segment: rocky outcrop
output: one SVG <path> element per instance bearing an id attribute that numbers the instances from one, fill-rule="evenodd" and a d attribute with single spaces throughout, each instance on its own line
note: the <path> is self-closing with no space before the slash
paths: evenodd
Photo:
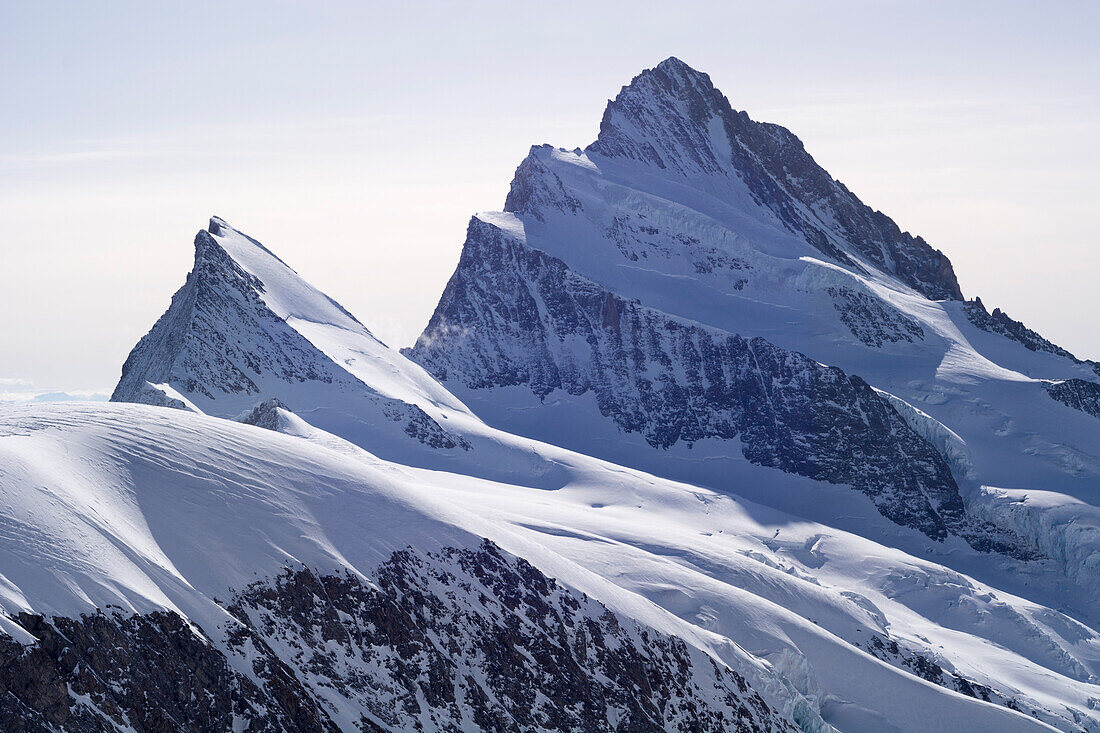
<path id="1" fill-rule="evenodd" d="M 238 418 L 239 422 L 259 427 L 276 432 L 285 432 L 288 426 L 287 419 L 283 413 L 291 411 L 288 407 L 276 398 L 271 398 L 257 404 L 249 413 Z"/>
<path id="2" fill-rule="evenodd" d="M 788 732 L 796 729 L 756 693 L 742 675 L 681 641 L 616 615 L 597 602 L 562 585 L 487 541 L 476 549 L 447 548 L 433 554 L 402 549 L 379 567 L 370 582 L 352 574 L 326 575 L 305 568 L 289 569 L 278 579 L 255 582 L 225 605 L 236 622 L 228 621 L 226 647 L 217 647 L 176 613 L 142 615 L 100 614 L 71 619 L 24 615 L 15 619 L 37 639 L 26 647 L 9 638 L 0 639 L 0 718 L 5 731 L 112 731 L 119 727 L 147 731 L 458 731 L 581 731 Z"/>
<path id="3" fill-rule="evenodd" d="M 1032 351 L 1048 353 L 1068 359 L 1076 363 L 1089 365 L 1100 377 L 1100 363 L 1080 359 L 1070 352 L 1048 340 L 1019 321 L 1013 319 L 999 308 L 995 308 L 990 314 L 979 297 L 974 300 L 966 302 L 963 307 L 969 321 L 977 327 L 988 332 L 998 334 L 1015 341 Z"/>
<path id="4" fill-rule="evenodd" d="M 1075 378 L 1062 381 L 1045 384 L 1046 392 L 1054 399 L 1072 408 L 1100 418 L 1100 384 Z"/>
<path id="5" fill-rule="evenodd" d="M 752 462 L 819 480 L 850 485 L 869 496 L 885 517 L 939 540 L 954 532 L 965 536 L 975 547 L 1028 555 L 1015 539 L 967 517 L 955 480 L 943 457 L 863 380 L 758 338 L 750 339 L 676 319 L 606 290 L 572 272 L 563 262 L 530 247 L 503 230 L 476 218 L 471 224 L 461 260 L 425 332 L 409 354 L 438 378 L 477 389 L 523 385 L 542 398 L 559 389 L 574 395 L 593 393 L 601 413 L 624 431 L 641 433 L 655 449 L 712 438 L 740 440 L 742 452 Z"/>

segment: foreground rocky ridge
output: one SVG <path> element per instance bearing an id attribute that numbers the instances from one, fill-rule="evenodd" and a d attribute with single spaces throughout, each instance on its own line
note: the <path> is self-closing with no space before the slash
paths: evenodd
<path id="1" fill-rule="evenodd" d="M 194 629 L 224 658 L 233 676 L 176 638 L 169 648 L 128 642 L 101 626 L 70 656 L 57 638 L 37 663 L 92 658 L 104 679 L 129 674 L 131 695 L 94 690 L 84 667 L 65 667 L 53 677 L 86 676 L 79 688 L 111 705 L 134 706 L 133 719 L 155 708 L 207 721 L 237 707 L 225 698 L 205 711 L 183 707 L 190 695 L 158 702 L 166 679 L 182 677 L 172 689 L 197 690 L 191 669 L 235 687 L 254 719 L 327 718 L 344 731 L 416 701 L 422 718 L 452 719 L 415 694 L 422 680 L 452 679 L 457 701 L 475 687 L 495 699 L 477 672 L 511 651 L 469 640 L 462 629 L 475 627 L 477 639 L 497 637 L 495 622 L 477 620 L 486 610 L 505 627 L 531 631 L 519 677 L 541 668 L 547 644 L 560 647 L 559 624 L 571 641 L 566 611 L 540 624 L 537 611 L 522 611 L 531 624 L 496 607 L 497 581 L 470 580 L 461 568 L 496 568 L 476 538 L 491 537 L 517 575 L 528 576 L 518 557 L 603 603 L 580 614 L 597 620 L 608 607 L 640 650 L 640 629 L 683 640 L 691 660 L 713 658 L 736 672 L 774 708 L 807 731 L 878 729 L 882 720 L 910 733 L 958 723 L 975 730 L 1040 731 L 1030 710 L 1065 731 L 1096 728 L 1090 707 L 1100 636 L 1050 607 L 1042 607 L 914 554 L 701 489 L 648 476 L 529 440 L 521 445 L 553 470 L 541 475 L 518 463 L 509 483 L 387 462 L 319 430 L 271 400 L 257 410 L 256 426 L 175 410 L 128 404 L 24 406 L 0 413 L 0 553 L 5 575 L 0 626 L 28 650 L 49 634 L 24 614 L 42 616 L 61 629 L 60 619 L 177 613 L 179 625 L 151 624 L 149 632 L 165 636 Z M 921 653 L 943 669 L 947 689 L 926 684 L 901 660 Z M 954 675 L 991 689 L 990 701 L 1015 701 L 1021 711 L 950 693 Z M 897 644 L 903 655 L 885 665 L 862 651 L 874 634 Z M 86 636 L 75 624 L 63 632 L 70 641 Z M 668 648 L 668 666 L 678 670 L 680 654 Z M 450 560 L 439 547 L 466 548 Z M 173 661 L 176 647 L 187 648 L 187 659 Z M 550 649 L 555 669 L 568 661 Z M 446 586 L 439 579 L 445 571 L 458 580 Z M 500 586 L 508 608 L 511 581 Z M 619 678 L 602 667 L 599 680 Z"/>
<path id="2" fill-rule="evenodd" d="M 129 617 L 117 611 L 74 619 L 21 615 L 15 621 L 37 638 L 30 646 L 0 638 L 0 721 L 6 731 L 110 731 L 127 727 L 143 731 L 458 731 L 795 731 L 737 673 L 678 640 L 624 619 L 486 541 L 476 550 L 448 548 L 436 553 L 401 550 L 379 568 L 369 583 L 351 574 L 325 575 L 300 567 L 272 581 L 256 581 L 225 605 L 234 620 L 226 629 L 227 645 L 219 647 L 171 611 Z"/>

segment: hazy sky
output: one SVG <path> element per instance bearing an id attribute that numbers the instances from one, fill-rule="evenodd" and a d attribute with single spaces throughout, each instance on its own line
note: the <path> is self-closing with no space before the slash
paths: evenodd
<path id="1" fill-rule="evenodd" d="M 979 295 L 1082 357 L 1100 358 L 1100 261 L 1096 230 L 1100 175 L 1100 3 L 835 2 L 409 3 L 329 2 L 0 2 L 0 399 L 50 390 L 110 390 L 128 351 L 161 314 L 192 264 L 192 238 L 213 212 L 261 241 L 395 347 L 409 344 L 423 326 L 456 262 L 471 213 L 501 208 L 513 171 L 532 143 L 582 147 L 594 139 L 605 102 L 639 71 L 673 54 L 709 74 L 738 110 L 792 128 L 819 162 L 865 201 L 950 255 L 966 296 Z"/>

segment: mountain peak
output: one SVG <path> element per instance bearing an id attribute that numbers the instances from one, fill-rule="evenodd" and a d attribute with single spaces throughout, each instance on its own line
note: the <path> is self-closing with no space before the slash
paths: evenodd
<path id="1" fill-rule="evenodd" d="M 640 77 L 651 76 L 659 76 L 669 80 L 676 80 L 688 84 L 714 88 L 709 75 L 696 69 L 675 56 L 670 56 L 652 69 L 645 70 L 634 79 L 635 83 Z"/>
<path id="2" fill-rule="evenodd" d="M 644 69 L 633 78 L 630 83 L 621 89 L 620 96 L 624 93 L 642 92 L 677 97 L 681 97 L 692 93 L 713 91 L 714 87 L 709 75 L 696 69 L 675 56 L 671 56 L 653 67 Z"/>
<path id="3" fill-rule="evenodd" d="M 930 299 L 962 300 L 962 294 L 948 258 L 921 239 L 902 231 L 892 220 L 862 203 L 856 196 L 816 163 L 797 137 L 783 126 L 754 121 L 743 111 L 734 110 L 725 96 L 713 85 L 709 76 L 672 57 L 639 74 L 608 103 L 602 119 L 598 139 L 585 150 L 599 167 L 609 161 L 630 181 L 647 180 L 693 189 L 719 202 L 752 202 L 749 208 L 766 209 L 766 217 L 803 239 L 819 253 L 840 265 L 859 268 L 858 259 L 892 274 Z"/>
<path id="4" fill-rule="evenodd" d="M 642 161 L 665 170 L 676 170 L 685 175 L 720 172 L 726 160 L 716 151 L 723 146 L 713 141 L 712 119 L 733 113 L 729 103 L 713 85 L 708 75 L 694 69 L 676 57 L 670 57 L 653 68 L 642 71 L 609 102 L 601 122 L 599 137 L 588 150 L 612 158 L 628 158 Z"/>
<path id="5" fill-rule="evenodd" d="M 207 229 L 208 232 L 213 235 L 217 235 L 222 234 L 225 228 L 231 229 L 231 228 L 224 219 L 223 219 L 215 215 L 210 217 Z"/>

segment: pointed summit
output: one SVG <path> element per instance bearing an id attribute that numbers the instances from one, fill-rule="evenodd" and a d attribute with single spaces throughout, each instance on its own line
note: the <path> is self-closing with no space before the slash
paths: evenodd
<path id="1" fill-rule="evenodd" d="M 853 193 L 819 166 L 794 134 L 780 125 L 753 121 L 746 112 L 734 110 L 725 96 L 712 83 L 709 76 L 672 57 L 641 73 L 609 103 L 602 118 L 599 136 L 585 151 L 599 167 L 621 169 L 616 175 L 634 182 L 659 179 L 662 184 L 644 184 L 654 193 L 664 196 L 663 182 L 693 189 L 714 200 L 799 236 L 821 255 L 838 264 L 862 269 L 861 261 L 897 277 L 932 300 L 962 300 L 962 293 L 948 258 L 921 239 L 903 231 L 885 215 L 866 206 Z"/>
<path id="2" fill-rule="evenodd" d="M 307 411 L 311 423 L 374 451 L 412 438 L 432 448 L 450 448 L 462 444 L 425 412 L 466 412 L 464 407 L 425 373 L 377 339 L 343 307 L 311 285 L 263 245 L 235 229 L 218 217 L 211 217 L 208 229 L 196 233 L 194 266 L 164 314 L 129 354 L 111 400 L 118 402 L 136 402 L 192 410 L 229 419 L 265 400 L 277 399 L 294 411 Z"/>
<path id="3" fill-rule="evenodd" d="M 713 85 L 708 75 L 696 70 L 677 58 L 671 57 L 638 75 L 607 106 L 601 124 L 599 137 L 587 151 L 613 158 L 626 158 L 654 165 L 663 170 L 676 171 L 685 176 L 720 173 L 731 162 L 721 153 L 726 135 L 721 126 L 715 128 L 711 121 L 733 113 L 727 100 Z"/>
<path id="4" fill-rule="evenodd" d="M 626 94 L 648 94 L 652 96 L 666 96 L 670 98 L 686 99 L 699 94 L 708 95 L 716 91 L 708 74 L 698 70 L 676 57 L 671 56 L 650 69 L 645 69 L 633 78 L 630 84 L 623 86 L 617 99 Z"/>
<path id="5" fill-rule="evenodd" d="M 685 99 L 698 95 L 709 96 L 716 92 L 709 75 L 694 68 L 673 55 L 666 59 L 653 68 L 644 70 L 632 80 L 631 84 L 623 88 L 624 91 L 636 87 L 640 90 L 653 91 L 673 97 Z"/>
<path id="6" fill-rule="evenodd" d="M 699 76 L 709 79 L 708 75 L 695 69 L 677 57 L 671 56 L 658 64 L 653 71 L 660 71 L 666 73 Z M 642 74 L 652 70 L 644 70 Z"/>

